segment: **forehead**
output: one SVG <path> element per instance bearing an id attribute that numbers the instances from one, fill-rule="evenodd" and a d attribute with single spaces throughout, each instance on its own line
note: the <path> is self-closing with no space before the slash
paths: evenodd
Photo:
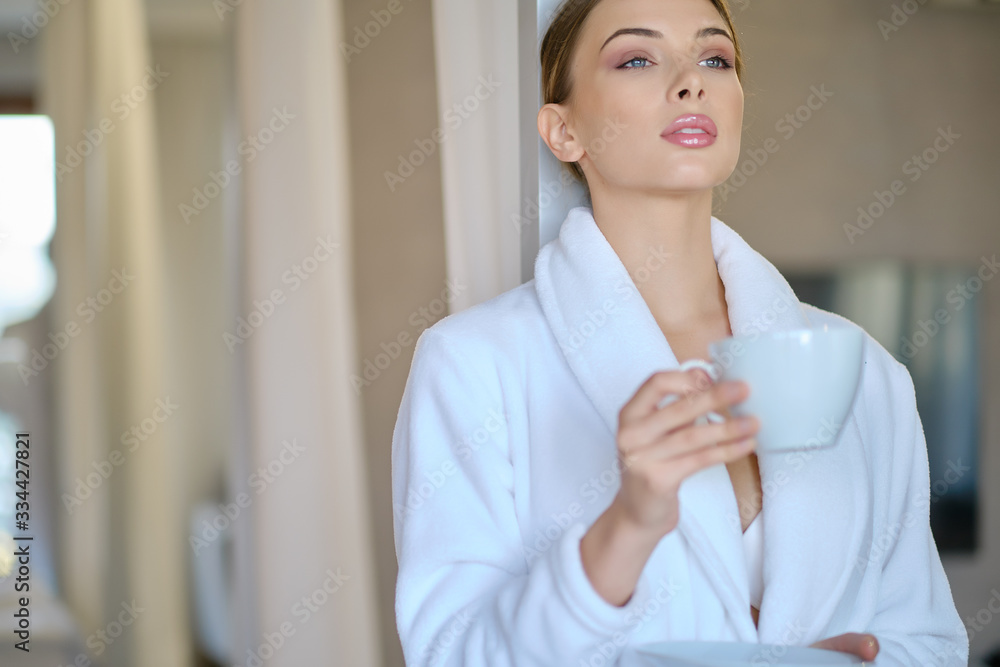
<path id="1" fill-rule="evenodd" d="M 585 43 L 592 49 L 599 48 L 610 35 L 620 28 L 649 28 L 663 33 L 665 38 L 672 41 L 690 41 L 699 29 L 712 25 L 727 28 L 726 23 L 711 0 L 602 0 L 592 9 L 583 25 L 578 39 L 581 44 Z"/>

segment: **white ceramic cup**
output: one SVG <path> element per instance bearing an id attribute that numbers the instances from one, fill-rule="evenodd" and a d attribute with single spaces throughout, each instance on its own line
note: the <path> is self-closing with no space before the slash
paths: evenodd
<path id="1" fill-rule="evenodd" d="M 750 386 L 750 394 L 746 400 L 728 408 L 733 416 L 753 415 L 760 420 L 760 429 L 756 435 L 758 454 L 774 452 L 822 448 L 834 445 L 855 398 L 862 368 L 864 333 L 858 328 L 825 327 L 800 329 L 731 337 L 709 344 L 712 363 L 697 359 L 689 360 L 680 366 L 682 371 L 697 366 L 706 370 L 714 381 L 742 380 Z M 725 418 L 713 412 L 707 415 L 708 420 L 719 422 Z M 695 423 L 706 423 L 706 418 L 702 417 Z"/>

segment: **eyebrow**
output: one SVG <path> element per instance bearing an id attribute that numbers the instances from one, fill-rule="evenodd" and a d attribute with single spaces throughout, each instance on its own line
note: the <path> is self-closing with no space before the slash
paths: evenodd
<path id="1" fill-rule="evenodd" d="M 658 31 L 644 28 L 622 28 L 613 33 L 603 44 L 599 52 L 610 42 L 617 37 L 623 35 L 634 35 L 657 39 L 663 38 L 663 33 Z M 711 36 L 720 35 L 725 37 L 731 41 L 733 41 L 731 36 L 727 31 L 717 27 L 708 27 L 702 29 L 696 33 L 695 38 L 700 39 Z"/>

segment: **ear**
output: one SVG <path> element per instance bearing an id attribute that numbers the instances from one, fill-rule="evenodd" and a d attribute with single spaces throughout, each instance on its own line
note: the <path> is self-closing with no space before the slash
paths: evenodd
<path id="1" fill-rule="evenodd" d="M 556 158 L 563 162 L 577 162 L 582 158 L 585 152 L 581 144 L 573 136 L 566 122 L 568 111 L 564 106 L 550 103 L 543 106 L 538 113 L 537 121 L 539 134 Z"/>

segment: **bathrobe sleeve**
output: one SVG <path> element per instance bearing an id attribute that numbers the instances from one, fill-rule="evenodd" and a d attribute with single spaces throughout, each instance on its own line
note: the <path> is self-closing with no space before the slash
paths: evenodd
<path id="1" fill-rule="evenodd" d="M 882 424 L 879 433 L 881 442 L 892 442 L 891 459 L 880 473 L 880 481 L 889 485 L 888 512 L 883 523 L 877 520 L 867 566 L 881 568 L 876 615 L 867 630 L 879 639 L 880 651 L 875 662 L 876 667 L 963 667 L 968 664 L 969 646 L 968 636 L 956 610 L 949 584 L 929 525 L 930 485 L 927 446 L 917 410 L 912 378 L 905 366 L 892 359 L 890 384 L 883 414 L 871 414 L 872 419 Z"/>
<path id="2" fill-rule="evenodd" d="M 506 406 L 495 359 L 480 346 L 466 354 L 463 349 L 464 338 L 449 339 L 431 327 L 418 338 L 393 435 L 392 452 L 392 483 L 395 546 L 399 569 L 396 585 L 397 627 L 407 665 L 526 666 L 575 665 L 601 652 L 604 664 L 614 664 L 626 643 L 625 631 L 649 597 L 647 581 L 643 577 L 625 607 L 611 606 L 593 589 L 583 569 L 578 545 L 584 532 L 583 524 L 570 525 L 552 547 L 527 565 L 515 502 L 511 436 L 506 411 L 524 412 L 524 406 Z"/>

